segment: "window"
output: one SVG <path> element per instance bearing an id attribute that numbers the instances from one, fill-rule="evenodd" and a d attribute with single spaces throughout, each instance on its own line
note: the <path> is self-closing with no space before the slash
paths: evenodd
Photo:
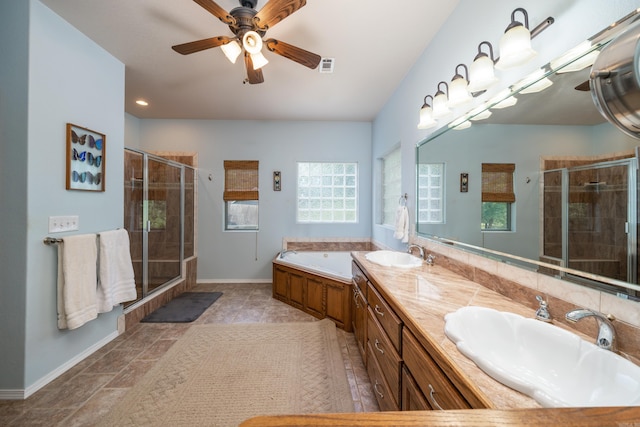
<path id="1" fill-rule="evenodd" d="M 512 209 L 515 202 L 515 196 L 513 188 L 513 176 L 515 169 L 515 164 L 488 164 L 482 163 L 482 206 L 481 229 L 487 231 L 508 231 L 512 230 Z"/>
<path id="2" fill-rule="evenodd" d="M 422 163 L 418 165 L 418 223 L 444 223 L 444 173 L 445 167 L 444 163 Z"/>
<path id="3" fill-rule="evenodd" d="M 385 225 L 394 226 L 396 212 L 401 194 L 401 149 L 398 147 L 381 159 L 382 165 L 382 193 L 381 197 L 382 203 L 382 219 L 381 223 Z"/>
<path id="4" fill-rule="evenodd" d="M 258 230 L 259 195 L 258 190 L 258 161 L 224 161 L 225 177 L 225 186 L 223 198 L 225 202 L 225 230 Z"/>
<path id="5" fill-rule="evenodd" d="M 358 186 L 357 163 L 320 163 L 298 162 L 297 189 L 297 222 L 312 223 L 357 223 L 357 206 Z"/>

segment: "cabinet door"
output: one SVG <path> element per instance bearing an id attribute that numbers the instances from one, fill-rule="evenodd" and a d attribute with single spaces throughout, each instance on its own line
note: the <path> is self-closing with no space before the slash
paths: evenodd
<path id="1" fill-rule="evenodd" d="M 427 400 L 411 375 L 405 367 L 402 371 L 402 411 L 426 410 L 430 410 L 432 409 Z"/>
<path id="2" fill-rule="evenodd" d="M 306 286 L 304 298 L 304 310 L 309 313 L 319 318 L 325 318 L 324 299 L 325 290 L 324 283 L 320 280 L 309 276 L 306 281 Z"/>
<path id="3" fill-rule="evenodd" d="M 287 302 L 289 301 L 288 283 L 288 279 L 289 275 L 287 271 L 283 270 L 278 267 L 274 265 L 273 274 L 273 297 Z"/>
<path id="4" fill-rule="evenodd" d="M 351 308 L 352 306 L 352 321 L 353 331 L 361 356 L 362 356 L 365 367 L 367 366 L 367 355 L 366 351 L 367 333 L 366 317 L 367 315 L 367 305 L 358 287 L 354 285 L 352 289 Z"/>
<path id="5" fill-rule="evenodd" d="M 435 409 L 467 409 L 471 407 L 453 384 L 412 334 L 405 328 L 403 332 L 402 342 L 403 344 L 402 355 L 405 365 L 431 406 Z"/>
<path id="6" fill-rule="evenodd" d="M 289 274 L 289 294 L 290 304 L 295 307 L 299 308 L 303 308 L 304 302 L 304 292 L 306 284 L 307 279 L 303 275 L 291 272 Z"/>
<path id="7" fill-rule="evenodd" d="M 351 312 L 349 308 L 351 286 L 346 284 L 332 281 L 326 281 L 326 316 L 334 321 L 338 325 L 347 332 L 351 331 Z"/>

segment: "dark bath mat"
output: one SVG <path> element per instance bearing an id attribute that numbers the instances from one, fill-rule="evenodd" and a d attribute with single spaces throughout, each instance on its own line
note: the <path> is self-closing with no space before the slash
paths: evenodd
<path id="1" fill-rule="evenodd" d="M 180 323 L 193 322 L 210 306 L 222 295 L 222 292 L 185 292 L 172 300 L 168 303 L 149 314 L 141 320 L 141 322 L 152 323 Z"/>

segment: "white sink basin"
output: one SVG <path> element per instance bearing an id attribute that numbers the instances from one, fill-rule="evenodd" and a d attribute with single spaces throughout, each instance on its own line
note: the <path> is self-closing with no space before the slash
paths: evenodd
<path id="1" fill-rule="evenodd" d="M 610 351 L 602 349 L 566 330 L 534 319 L 525 318 L 516 314 L 480 307 L 465 307 L 445 316 L 445 335 L 456 344 L 460 352 L 473 361 L 481 369 L 498 381 L 533 398 L 544 407 L 636 406 L 640 404 L 640 368 L 626 359 Z"/>
<path id="2" fill-rule="evenodd" d="M 366 259 L 377 264 L 384 266 L 408 268 L 418 267 L 422 265 L 422 259 L 408 253 L 388 250 L 380 250 L 365 254 Z"/>

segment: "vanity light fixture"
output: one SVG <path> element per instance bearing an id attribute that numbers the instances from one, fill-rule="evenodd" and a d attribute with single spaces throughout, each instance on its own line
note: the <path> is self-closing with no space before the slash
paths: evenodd
<path id="1" fill-rule="evenodd" d="M 551 69 L 559 73 L 576 72 L 593 65 L 600 52 L 598 49 L 594 49 L 590 41 L 587 40 L 581 43 L 556 59 L 552 60 L 550 64 Z"/>
<path id="2" fill-rule="evenodd" d="M 488 103 L 490 105 L 495 103 L 496 104 L 490 107 L 492 109 L 501 109 L 509 107 L 515 105 L 517 102 L 517 98 L 511 94 L 511 89 L 504 89 L 494 96 Z"/>
<path id="3" fill-rule="evenodd" d="M 464 64 L 459 64 L 454 71 L 456 72 L 449 85 L 449 96 L 448 107 L 454 107 L 462 105 L 472 100 L 471 96 L 468 89 L 468 67 Z M 458 70 L 461 66 L 464 70 L 465 76 L 461 75 Z"/>
<path id="4" fill-rule="evenodd" d="M 253 31 L 249 31 L 243 35 L 243 45 L 246 51 L 250 54 L 253 65 L 254 70 L 258 70 L 267 64 L 268 60 L 264 56 L 261 51 L 262 50 L 263 42 L 261 36 L 257 32 Z"/>
<path id="5" fill-rule="evenodd" d="M 438 90 L 433 100 L 433 118 L 438 119 L 446 116 L 452 112 L 448 107 L 448 86 L 446 82 L 442 81 L 438 85 Z M 444 84 L 447 94 L 439 88 L 443 84 Z"/>
<path id="6" fill-rule="evenodd" d="M 553 83 L 549 78 L 545 76 L 545 69 L 538 69 L 523 79 L 515 85 L 515 88 L 522 88 L 519 93 L 525 94 L 534 93 L 540 92 L 551 86 Z"/>
<path id="7" fill-rule="evenodd" d="M 461 130 L 469 128 L 473 124 L 469 120 L 467 116 L 463 116 L 463 117 L 449 124 L 448 127 L 455 130 Z"/>
<path id="8" fill-rule="evenodd" d="M 427 102 L 427 98 L 431 98 L 433 103 L 433 98 L 430 94 L 424 97 L 424 102 L 420 110 L 420 117 L 418 126 L 418 129 L 427 129 L 436 126 L 437 122 L 433 118 L 433 111 L 431 105 Z"/>
<path id="9" fill-rule="evenodd" d="M 537 53 L 531 46 L 531 40 L 555 21 L 550 16 L 533 30 L 529 31 L 528 12 L 523 8 L 516 8 L 511 15 L 511 22 L 507 27 L 499 42 L 499 53 L 500 57 L 496 64 L 496 68 L 501 70 L 524 64 L 534 57 Z M 524 17 L 524 24 L 516 20 L 515 14 L 520 11 Z"/>
<path id="10" fill-rule="evenodd" d="M 241 53 L 242 49 L 240 45 L 236 40 L 233 40 L 221 46 L 222 51 L 230 62 L 235 64 L 238 57 Z"/>
<path id="11" fill-rule="evenodd" d="M 470 67 L 469 72 L 469 78 L 468 91 L 472 93 L 477 93 L 485 91 L 494 84 L 498 82 L 498 79 L 495 75 L 494 66 L 495 60 L 491 43 L 487 41 L 483 41 L 478 46 L 478 53 Z M 489 51 L 489 55 L 481 50 L 483 45 L 487 46 Z"/>
<path id="12" fill-rule="evenodd" d="M 486 108 L 486 104 L 484 104 L 469 112 L 469 120 L 473 121 L 477 121 L 482 120 L 489 118 L 492 114 L 490 110 Z"/>

